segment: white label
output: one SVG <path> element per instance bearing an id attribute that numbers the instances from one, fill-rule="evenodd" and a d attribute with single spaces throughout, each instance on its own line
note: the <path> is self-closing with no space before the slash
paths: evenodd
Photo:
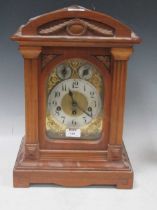
<path id="1" fill-rule="evenodd" d="M 66 129 L 66 137 L 81 137 L 81 130 L 80 129 L 76 129 L 70 128 L 72 129 Z"/>

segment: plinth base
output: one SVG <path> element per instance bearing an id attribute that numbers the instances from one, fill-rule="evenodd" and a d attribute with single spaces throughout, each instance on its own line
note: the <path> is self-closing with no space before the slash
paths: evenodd
<path id="1" fill-rule="evenodd" d="M 17 158 L 13 173 L 13 181 L 14 187 L 29 187 L 30 184 L 55 184 L 67 187 L 80 187 L 94 185 L 114 185 L 118 188 L 124 189 L 128 189 L 132 188 L 133 184 L 133 171 L 124 146 L 123 147 L 123 157 L 121 161 L 110 161 L 106 160 L 102 161 L 98 160 L 94 161 L 76 161 L 53 159 L 35 160 L 24 160 L 24 142 L 22 142 Z"/>

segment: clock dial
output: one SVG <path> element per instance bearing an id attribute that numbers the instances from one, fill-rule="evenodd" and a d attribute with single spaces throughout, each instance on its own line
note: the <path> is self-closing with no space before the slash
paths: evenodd
<path id="1" fill-rule="evenodd" d="M 65 138 L 70 137 L 74 139 L 97 139 L 101 136 L 103 113 L 103 83 L 102 78 L 99 72 L 96 67 L 92 64 L 84 60 L 80 59 L 69 59 L 60 64 L 53 70 L 48 79 L 48 83 L 47 88 L 48 92 L 47 97 L 47 107 L 46 128 L 46 132 L 49 139 Z M 67 131 L 72 131 L 71 137 Z M 79 137 L 77 134 L 79 131 Z"/>
<path id="2" fill-rule="evenodd" d="M 90 83 L 84 80 L 78 79 L 69 79 L 61 82 L 53 88 L 49 95 L 48 100 L 48 110 L 51 115 L 54 116 L 55 120 L 59 123 L 64 124 L 66 127 L 71 128 L 80 128 L 85 125 L 86 125 L 91 122 L 94 118 L 96 118 L 99 113 L 101 109 L 101 100 L 100 96 L 97 92 L 96 88 Z"/>

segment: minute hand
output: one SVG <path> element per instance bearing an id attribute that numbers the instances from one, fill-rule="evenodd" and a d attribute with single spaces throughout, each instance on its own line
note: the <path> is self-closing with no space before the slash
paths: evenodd
<path id="1" fill-rule="evenodd" d="M 81 109 L 83 108 L 79 106 L 76 100 L 75 101 L 73 97 L 73 93 L 69 88 L 69 94 L 72 100 L 72 105 L 76 105 L 75 106 L 79 108 L 77 109 L 79 109 L 87 115 L 92 118 L 92 113 L 91 115 L 83 109 Z"/>
<path id="2" fill-rule="evenodd" d="M 75 103 L 75 101 L 73 97 L 73 93 L 69 88 L 69 94 L 72 100 L 72 103 Z"/>
<path id="3" fill-rule="evenodd" d="M 92 114 L 90 114 L 83 109 L 81 109 L 83 108 L 79 106 L 77 102 L 76 103 L 78 108 L 87 115 L 92 118 Z"/>

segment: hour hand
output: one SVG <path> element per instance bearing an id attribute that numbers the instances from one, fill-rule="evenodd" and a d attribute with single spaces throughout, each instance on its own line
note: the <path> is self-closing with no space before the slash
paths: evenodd
<path id="1" fill-rule="evenodd" d="M 74 103 L 73 94 L 71 90 L 69 88 L 69 96 L 70 96 L 72 100 L 72 105 Z"/>
<path id="2" fill-rule="evenodd" d="M 77 107 L 77 103 L 74 99 L 73 97 L 73 93 L 69 88 L 69 94 L 72 100 L 72 107 Z"/>
<path id="3" fill-rule="evenodd" d="M 69 88 L 69 94 L 73 99 L 73 94 L 71 90 Z"/>

